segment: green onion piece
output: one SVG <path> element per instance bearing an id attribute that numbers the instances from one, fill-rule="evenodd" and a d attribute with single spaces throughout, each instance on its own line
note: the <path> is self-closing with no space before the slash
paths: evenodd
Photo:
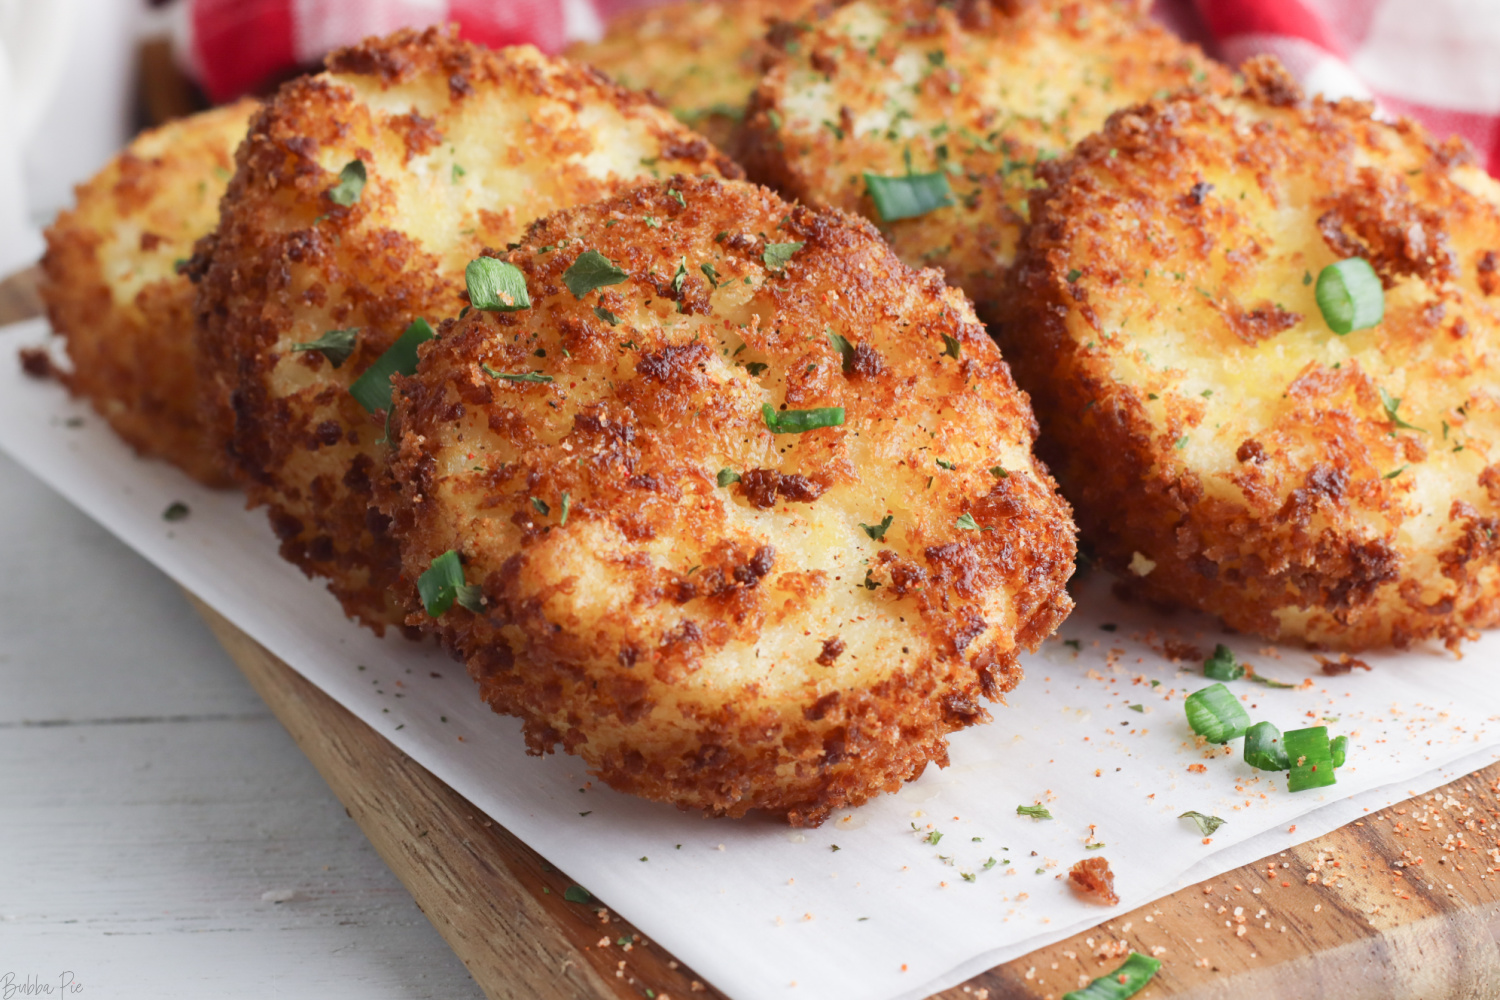
<path id="1" fill-rule="evenodd" d="M 709 281 L 712 287 L 716 289 L 720 285 L 718 273 L 711 263 L 704 263 L 699 266 L 700 270 Z"/>
<path id="2" fill-rule="evenodd" d="M 619 320 L 617 316 L 602 307 L 594 307 L 593 312 L 596 317 L 606 322 L 611 326 L 618 325 Z"/>
<path id="3" fill-rule="evenodd" d="M 535 497 L 531 497 L 530 501 L 534 508 L 540 515 L 545 516 L 550 515 L 550 506 L 542 499 Z"/>
<path id="4" fill-rule="evenodd" d="M 628 278 L 627 272 L 618 267 L 597 250 L 590 249 L 583 252 L 563 274 L 563 282 L 576 299 L 582 299 L 590 292 L 599 288 L 621 283 Z"/>
<path id="5" fill-rule="evenodd" d="M 448 611 L 455 602 L 474 613 L 483 613 L 482 589 L 477 585 L 469 585 L 465 583 L 463 568 L 456 551 L 451 549 L 432 560 L 429 569 L 418 578 L 418 589 L 424 608 L 431 617 L 436 618 Z"/>
<path id="6" fill-rule="evenodd" d="M 869 538 L 875 541 L 882 541 L 895 516 L 889 514 L 877 525 L 869 525 L 862 523 L 859 525 Z"/>
<path id="7" fill-rule="evenodd" d="M 190 514 L 190 508 L 184 503 L 180 501 L 174 501 L 165 508 L 162 515 L 162 519 L 170 523 L 185 520 Z"/>
<path id="8" fill-rule="evenodd" d="M 884 176 L 865 172 L 864 176 L 869 194 L 882 221 L 887 222 L 924 215 L 938 208 L 954 205 L 952 192 L 945 174 L 941 172 L 895 176 Z"/>
<path id="9" fill-rule="evenodd" d="M 1292 792 L 1331 785 L 1337 782 L 1326 725 L 1289 731 L 1284 735 L 1283 744 L 1289 763 L 1288 790 Z"/>
<path id="10" fill-rule="evenodd" d="M 762 260 L 766 267 L 772 270 L 783 270 L 792 256 L 804 246 L 805 242 L 789 242 L 787 243 L 771 243 L 767 245 L 762 255 Z"/>
<path id="11" fill-rule="evenodd" d="M 1064 993 L 1062 1000 L 1123 1000 L 1134 995 L 1148 983 L 1161 966 L 1161 961 L 1132 951 L 1123 964 L 1112 972 L 1098 978 L 1082 989 Z"/>
<path id="12" fill-rule="evenodd" d="M 1225 743 L 1242 735 L 1250 724 L 1248 713 L 1223 684 L 1219 683 L 1204 688 L 1188 696 L 1185 702 L 1185 709 L 1188 722 L 1194 732 L 1215 743 Z"/>
<path id="13" fill-rule="evenodd" d="M 1244 760 L 1250 766 L 1265 771 L 1280 771 L 1288 769 L 1289 764 L 1281 732 L 1275 725 L 1267 721 L 1262 721 L 1251 726 L 1246 730 L 1243 751 Z"/>
<path id="14" fill-rule="evenodd" d="M 1348 740 L 1347 736 L 1342 735 L 1330 740 L 1330 755 L 1334 769 L 1343 766 L 1346 759 Z"/>
<path id="15" fill-rule="evenodd" d="M 989 472 L 998 479 L 1010 478 L 1008 471 L 1001 466 L 997 465 L 990 467 Z"/>
<path id="16" fill-rule="evenodd" d="M 956 360 L 960 358 L 961 348 L 961 342 L 956 338 L 943 333 L 942 339 L 945 346 L 944 355 L 954 358 Z"/>
<path id="17" fill-rule="evenodd" d="M 581 903 L 588 903 L 592 902 L 594 898 L 589 891 L 580 886 L 573 885 L 564 890 L 564 899 L 570 902 Z"/>
<path id="18" fill-rule="evenodd" d="M 398 339 L 362 374 L 351 385 L 349 391 L 367 412 L 374 413 L 389 410 L 391 405 L 391 377 L 398 373 L 407 376 L 414 374 L 417 367 L 417 346 L 435 337 L 435 333 L 425 319 L 419 318 L 412 322 Z"/>
<path id="19" fill-rule="evenodd" d="M 473 308 L 489 311 L 505 312 L 522 310 L 531 307 L 524 276 L 520 269 L 509 263 L 486 257 L 479 257 L 467 265 L 465 274 L 468 294 Z"/>
<path id="20" fill-rule="evenodd" d="M 845 423 L 845 412 L 843 407 L 832 407 L 802 410 L 790 410 L 778 412 L 768 404 L 764 404 L 762 412 L 765 424 L 772 433 L 801 433 L 818 428 L 840 426 Z"/>
<path id="21" fill-rule="evenodd" d="M 1222 681 L 1230 681 L 1240 679 L 1245 673 L 1245 667 L 1237 662 L 1233 652 L 1226 646 L 1222 644 L 1217 644 L 1211 657 L 1204 662 L 1204 674 L 1209 678 Z"/>
<path id="22" fill-rule="evenodd" d="M 565 526 L 567 522 L 570 510 L 571 502 L 569 491 L 562 491 L 560 501 L 560 510 L 559 527 Z"/>
<path id="23" fill-rule="evenodd" d="M 346 164 L 341 170 L 338 183 L 327 192 L 329 199 L 338 205 L 345 207 L 351 206 L 359 201 L 367 179 L 367 170 L 362 160 L 356 159 Z"/>
<path id="24" fill-rule="evenodd" d="M 554 377 L 538 372 L 529 372 L 516 374 L 501 372 L 482 362 L 480 367 L 488 376 L 500 380 L 528 383 L 550 383 L 554 381 Z"/>
<path id="25" fill-rule="evenodd" d="M 955 520 L 955 527 L 961 530 L 967 530 L 969 531 L 980 530 L 980 526 L 970 513 L 966 512 Z"/>
<path id="26" fill-rule="evenodd" d="M 360 329 L 356 328 L 328 330 L 315 341 L 293 344 L 292 352 L 316 351 L 321 353 L 337 370 L 353 353 Z"/>
<path id="27" fill-rule="evenodd" d="M 770 364 L 759 362 L 750 362 L 745 364 L 746 369 L 752 377 L 758 377 L 770 368 Z"/>
<path id="28" fill-rule="evenodd" d="M 1219 817 L 1204 814 L 1193 809 L 1178 816 L 1179 819 L 1190 819 L 1196 824 L 1202 836 L 1210 836 L 1227 821 Z"/>
<path id="29" fill-rule="evenodd" d="M 1326 324 L 1336 334 L 1343 335 L 1380 324 L 1384 315 L 1384 292 L 1379 278 L 1369 263 L 1361 258 L 1350 258 L 1324 267 L 1318 276 L 1315 292 L 1315 298 Z"/>
<path id="30" fill-rule="evenodd" d="M 741 475 L 729 467 L 725 467 L 718 472 L 716 479 L 717 485 L 722 488 L 730 485 L 741 480 Z"/>
<path id="31" fill-rule="evenodd" d="M 1053 818 L 1049 810 L 1043 805 L 1037 804 L 1035 805 L 1023 805 L 1017 806 L 1016 810 L 1017 814 L 1027 816 L 1039 820 L 1050 820 Z"/>

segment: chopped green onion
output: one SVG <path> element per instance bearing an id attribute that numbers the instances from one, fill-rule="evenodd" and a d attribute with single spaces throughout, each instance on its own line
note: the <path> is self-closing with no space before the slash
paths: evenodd
<path id="1" fill-rule="evenodd" d="M 1328 327 L 1338 335 L 1375 326 L 1382 321 L 1384 314 L 1384 292 L 1379 278 L 1369 263 L 1361 258 L 1350 258 L 1324 267 L 1318 276 L 1315 292 L 1316 301 Z"/>
<path id="2" fill-rule="evenodd" d="M 790 410 L 778 412 L 768 404 L 764 404 L 762 409 L 765 425 L 773 433 L 801 433 L 818 428 L 844 425 L 845 420 L 845 412 L 843 407 L 832 407 L 802 410 Z"/>
<path id="3" fill-rule="evenodd" d="M 346 164 L 341 170 L 338 183 L 327 192 L 329 199 L 338 205 L 345 207 L 351 206 L 359 201 L 367 179 L 366 167 L 362 160 L 356 159 Z"/>
<path id="4" fill-rule="evenodd" d="M 1267 721 L 1262 721 L 1251 726 L 1246 730 L 1243 751 L 1244 760 L 1250 766 L 1261 770 L 1274 771 L 1288 770 L 1289 762 L 1280 730 L 1273 724 Z"/>
<path id="5" fill-rule="evenodd" d="M 1160 968 L 1161 961 L 1132 951 L 1123 964 L 1112 972 L 1098 978 L 1082 989 L 1064 993 L 1062 1000 L 1124 1000 L 1136 993 L 1145 986 Z"/>
<path id="6" fill-rule="evenodd" d="M 745 364 L 746 370 L 754 377 L 758 377 L 763 373 L 769 369 L 770 365 L 762 362 L 750 362 Z"/>
<path id="7" fill-rule="evenodd" d="M 1233 651 L 1223 644 L 1217 644 L 1211 657 L 1204 662 L 1204 674 L 1209 678 L 1222 681 L 1228 681 L 1237 680 L 1245 675 L 1245 667 L 1236 661 Z"/>
<path id="8" fill-rule="evenodd" d="M 1426 430 L 1411 424 L 1399 417 L 1398 412 L 1402 399 L 1392 396 L 1383 388 L 1377 387 L 1383 408 L 1392 425 L 1398 429 L 1407 429 L 1427 434 Z"/>
<path id="9" fill-rule="evenodd" d="M 716 479 L 717 485 L 722 488 L 730 485 L 741 480 L 741 475 L 737 472 L 730 468 L 726 467 L 718 472 Z"/>
<path id="10" fill-rule="evenodd" d="M 1009 478 L 1009 472 L 1001 466 L 997 465 L 991 467 L 988 471 L 998 479 L 1002 479 Z"/>
<path id="11" fill-rule="evenodd" d="M 1192 810 L 1182 813 L 1176 818 L 1183 819 L 1190 819 L 1196 824 L 1202 836 L 1210 836 L 1227 821 L 1219 817 L 1205 814 Z"/>
<path id="12" fill-rule="evenodd" d="M 351 384 L 349 392 L 367 412 L 389 411 L 391 404 L 391 377 L 396 374 L 410 376 L 417 370 L 417 346 L 435 337 L 435 333 L 425 319 L 419 318 L 412 322 L 398 339 L 362 374 Z"/>
<path id="13" fill-rule="evenodd" d="M 1023 815 L 1038 820 L 1049 820 L 1053 818 L 1049 810 L 1043 805 L 1037 804 L 1035 805 L 1023 805 L 1017 806 L 1016 811 L 1017 815 Z"/>
<path id="14" fill-rule="evenodd" d="M 190 508 L 184 503 L 180 501 L 174 501 L 165 508 L 162 515 L 162 519 L 170 523 L 184 520 L 190 515 Z"/>
<path id="15" fill-rule="evenodd" d="M 315 341 L 293 344 L 292 351 L 296 352 L 315 351 L 320 353 L 338 370 L 353 352 L 360 329 L 355 328 L 328 330 Z"/>
<path id="16" fill-rule="evenodd" d="M 911 174 L 900 176 L 884 176 L 865 172 L 864 176 L 869 194 L 882 221 L 890 222 L 924 215 L 938 208 L 954 205 L 952 191 L 945 174 L 940 171 L 926 174 Z"/>
<path id="17" fill-rule="evenodd" d="M 451 549 L 432 560 L 429 569 L 418 578 L 418 590 L 426 612 L 433 618 L 439 617 L 450 609 L 455 602 L 474 613 L 482 613 L 483 607 L 481 586 L 465 584 L 464 571 L 456 551 Z"/>
<path id="18" fill-rule="evenodd" d="M 487 364 L 481 363 L 482 370 L 490 377 L 500 380 L 528 383 L 550 383 L 554 381 L 554 377 L 538 372 L 530 372 L 515 374 L 498 371 Z"/>
<path id="19" fill-rule="evenodd" d="M 945 347 L 944 354 L 956 360 L 960 358 L 961 348 L 961 342 L 956 338 L 943 333 L 942 337 Z"/>
<path id="20" fill-rule="evenodd" d="M 1347 736 L 1342 735 L 1331 739 L 1330 744 L 1330 755 L 1334 769 L 1343 767 L 1346 759 L 1348 740 Z"/>
<path id="21" fill-rule="evenodd" d="M 1204 688 L 1188 696 L 1184 704 L 1188 723 L 1194 732 L 1215 743 L 1225 743 L 1242 735 L 1251 722 L 1247 712 L 1221 682 Z"/>
<path id="22" fill-rule="evenodd" d="M 619 321 L 617 316 L 608 310 L 601 307 L 594 307 L 593 311 L 595 316 L 613 326 L 617 325 Z"/>
<path id="23" fill-rule="evenodd" d="M 1283 742 L 1289 763 L 1288 790 L 1292 792 L 1332 785 L 1337 781 L 1326 725 L 1288 731 L 1284 736 Z"/>
<path id="24" fill-rule="evenodd" d="M 467 264 L 465 275 L 468 294 L 473 308 L 488 311 L 508 312 L 530 308 L 530 302 L 524 275 L 518 268 L 511 264 L 488 257 L 479 257 Z"/>
<path id="25" fill-rule="evenodd" d="M 712 287 L 716 289 L 720 284 L 718 275 L 716 270 L 711 263 L 702 263 L 699 268 L 709 281 Z"/>
<path id="26" fill-rule="evenodd" d="M 593 901 L 594 896 L 581 886 L 573 885 L 567 888 L 564 893 L 564 899 L 570 902 L 581 903 L 589 903 Z"/>
<path id="27" fill-rule="evenodd" d="M 550 506 L 545 501 L 535 497 L 531 497 L 530 501 L 536 511 L 543 516 L 548 516 L 550 513 Z"/>
<path id="28" fill-rule="evenodd" d="M 567 522 L 571 506 L 570 493 L 567 491 L 562 491 L 560 501 L 560 510 L 559 527 L 565 526 Z"/>
<path id="29" fill-rule="evenodd" d="M 955 520 L 955 527 L 961 530 L 973 531 L 980 530 L 980 526 L 970 513 L 966 512 Z"/>
<path id="30" fill-rule="evenodd" d="M 629 278 L 627 272 L 618 267 L 597 250 L 591 249 L 581 254 L 563 274 L 563 282 L 576 299 L 581 299 L 596 289 L 621 283 Z"/>
<path id="31" fill-rule="evenodd" d="M 882 541 L 895 516 L 889 514 L 877 525 L 869 525 L 862 523 L 859 525 L 869 538 L 875 541 Z"/>
<path id="32" fill-rule="evenodd" d="M 766 267 L 772 270 L 782 270 L 796 252 L 803 248 L 805 242 L 789 242 L 787 243 L 771 243 L 767 245 L 762 255 L 762 260 Z"/>

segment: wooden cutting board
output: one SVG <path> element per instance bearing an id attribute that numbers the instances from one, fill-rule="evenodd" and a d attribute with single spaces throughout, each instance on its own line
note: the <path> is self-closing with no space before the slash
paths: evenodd
<path id="1" fill-rule="evenodd" d="M 1052 1000 L 1117 966 L 1129 949 L 1159 956 L 1165 964 L 1142 998 L 1324 997 L 1328 1000 L 1404 1000 L 1500 996 L 1500 853 L 1489 830 L 1500 823 L 1500 764 L 1284 852 L 1179 892 L 975 977 L 938 995 L 941 1000 Z M 723 996 L 608 909 L 564 899 L 572 880 L 219 615 L 189 595 L 212 631 L 489 997 L 522 1000 L 679 1000 Z M 0 283 L 0 324 L 39 314 L 34 270 Z"/>

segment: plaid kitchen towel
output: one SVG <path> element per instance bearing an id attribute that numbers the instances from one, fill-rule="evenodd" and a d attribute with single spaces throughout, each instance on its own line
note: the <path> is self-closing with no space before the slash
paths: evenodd
<path id="1" fill-rule="evenodd" d="M 1258 52 L 1276 54 L 1309 89 L 1334 97 L 1353 96 L 1375 100 L 1387 114 L 1415 117 L 1441 138 L 1456 133 L 1470 142 L 1493 173 L 1500 173 L 1500 0 L 1158 0 L 1161 18 L 1233 65 Z M 313 66 L 328 49 L 400 27 L 456 22 L 465 37 L 493 46 L 527 42 L 554 53 L 573 40 L 595 38 L 612 15 L 651 0 L 185 0 L 185 47 L 188 66 L 211 98 L 222 102 Z"/>

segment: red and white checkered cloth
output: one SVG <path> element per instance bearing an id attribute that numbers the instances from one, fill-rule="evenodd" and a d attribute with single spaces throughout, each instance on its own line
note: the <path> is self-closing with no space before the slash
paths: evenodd
<path id="1" fill-rule="evenodd" d="M 1500 0 L 1157 0 L 1161 18 L 1233 65 L 1257 53 L 1275 53 L 1309 89 L 1327 95 L 1372 98 L 1389 114 L 1414 117 L 1442 138 L 1455 133 L 1469 141 L 1492 172 L 1500 176 Z M 316 63 L 328 49 L 400 27 L 456 21 L 465 37 L 493 46 L 527 42 L 554 53 L 573 40 L 595 38 L 610 16 L 652 0 L 186 0 L 187 54 L 190 68 L 211 98 L 221 102 Z"/>

